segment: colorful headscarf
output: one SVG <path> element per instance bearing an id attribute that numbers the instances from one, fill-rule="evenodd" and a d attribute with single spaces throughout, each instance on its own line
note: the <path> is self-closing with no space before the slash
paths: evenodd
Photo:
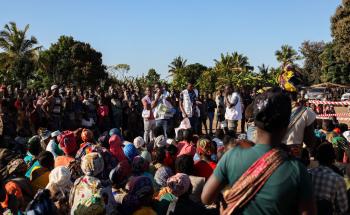
<path id="1" fill-rule="evenodd" d="M 87 154 L 91 153 L 92 151 L 93 153 L 94 144 L 89 142 L 85 142 L 87 143 L 83 143 L 80 147 L 80 148 L 77 152 L 75 157 L 76 159 L 80 159 Z"/>
<path id="2" fill-rule="evenodd" d="M 82 141 L 85 142 L 93 142 L 93 132 L 91 130 L 83 128 L 85 129 L 82 130 L 81 137 Z"/>
<path id="3" fill-rule="evenodd" d="M 212 142 L 208 139 L 200 139 L 197 144 L 197 153 L 201 155 L 206 155 L 210 156 L 215 150 L 215 148 Z"/>
<path id="4" fill-rule="evenodd" d="M 60 135 L 58 135 L 57 139 L 61 150 L 67 155 L 71 155 L 71 154 L 75 153 L 78 147 L 76 143 L 76 139 L 73 132 L 68 130 L 66 131 L 62 131 Z"/>
<path id="5" fill-rule="evenodd" d="M 126 157 L 122 148 L 122 142 L 119 136 L 115 135 L 112 135 L 109 140 L 109 147 L 111 154 L 117 158 L 119 162 L 120 161 L 127 160 L 127 157 Z"/>
<path id="6" fill-rule="evenodd" d="M 278 77 L 278 82 L 280 85 L 280 87 L 286 91 L 291 92 L 297 92 L 297 86 L 301 84 L 301 77 L 300 73 L 297 72 L 293 66 L 294 65 L 289 64 L 284 67 L 282 72 Z"/>
<path id="7" fill-rule="evenodd" d="M 133 144 L 129 143 L 130 144 L 126 144 L 123 149 L 125 156 L 129 159 L 127 160 L 132 161 L 134 157 L 136 157 L 138 154 L 138 152 L 136 148 Z"/>
<path id="8" fill-rule="evenodd" d="M 104 169 L 104 162 L 102 157 L 99 153 L 93 152 L 92 153 L 86 154 L 82 159 L 81 168 L 85 175 L 90 176 L 96 176 L 101 173 Z"/>
<path id="9" fill-rule="evenodd" d="M 129 193 L 124 197 L 123 202 L 122 204 L 124 209 L 129 212 L 129 211 L 133 212 L 141 208 L 142 206 L 142 201 L 145 197 L 152 196 L 154 191 L 153 186 L 151 179 L 145 176 L 140 176 L 132 179 L 131 183 L 130 181 Z"/>
<path id="10" fill-rule="evenodd" d="M 177 174 L 171 177 L 167 180 L 167 185 L 173 195 L 179 197 L 187 192 L 188 192 L 189 189 L 191 185 L 191 182 L 189 176 L 185 174 L 181 173 L 177 173 Z"/>
<path id="11" fill-rule="evenodd" d="M 124 161 L 119 162 L 117 166 L 110 172 L 109 177 L 110 181 L 114 184 L 119 185 L 127 184 L 126 183 L 131 173 L 131 168 L 129 162 L 126 160 L 122 160 Z"/>
<path id="12" fill-rule="evenodd" d="M 148 170 L 149 166 L 149 164 L 144 158 L 140 156 L 137 156 L 133 158 L 132 165 L 132 171 L 135 175 L 139 175 Z"/>
<path id="13" fill-rule="evenodd" d="M 145 142 L 142 137 L 138 136 L 140 137 L 136 137 L 133 142 L 134 146 L 138 149 L 143 147 L 145 144 Z"/>
<path id="14" fill-rule="evenodd" d="M 168 167 L 162 166 L 164 167 L 160 167 L 156 172 L 154 178 L 156 182 L 160 187 L 164 187 L 167 186 L 167 181 L 172 175 L 173 177 L 173 171 Z"/>

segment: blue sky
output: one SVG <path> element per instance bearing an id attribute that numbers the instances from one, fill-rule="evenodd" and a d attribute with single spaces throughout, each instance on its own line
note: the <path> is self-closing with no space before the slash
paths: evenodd
<path id="1" fill-rule="evenodd" d="M 42 46 L 47 48 L 58 39 L 59 35 L 71 35 L 77 40 L 88 42 L 97 50 L 103 53 L 103 64 L 110 65 L 125 63 L 131 66 L 130 75 L 141 75 L 153 67 L 166 78 L 169 63 L 178 55 L 188 59 L 188 63 L 201 63 L 208 66 L 213 66 L 213 59 L 218 59 L 221 53 L 237 51 L 248 56 L 253 67 L 264 63 L 271 66 L 278 66 L 274 53 L 283 44 L 288 44 L 297 49 L 304 40 L 320 41 L 318 40 L 330 41 L 330 18 L 341 1 L 337 0 L 204 0 L 126 0 L 122 1 L 116 0 L 93 0 L 27 1 L 12 0 L 2 2 L 2 8 L 0 16 L 0 28 L 10 21 L 15 21 L 22 29 L 25 24 L 30 24 L 29 34 L 36 36 Z"/>

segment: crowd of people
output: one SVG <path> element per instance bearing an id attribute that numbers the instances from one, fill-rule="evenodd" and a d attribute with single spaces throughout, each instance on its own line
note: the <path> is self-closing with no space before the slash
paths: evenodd
<path id="1" fill-rule="evenodd" d="M 307 107 L 298 95 L 298 90 L 292 67 L 287 65 L 280 78 L 280 87 L 267 89 L 259 94 L 236 90 L 230 85 L 224 86 L 216 95 L 200 93 L 191 80 L 182 92 L 168 91 L 166 87 L 159 84 L 145 88 L 142 93 L 139 89 L 127 86 L 111 87 L 106 92 L 99 88 L 84 90 L 53 85 L 50 89 L 43 92 L 1 88 L 0 155 L 1 182 L 0 187 L 0 213 L 7 214 L 130 214 L 136 215 L 211 214 L 246 214 L 250 215 L 269 214 L 328 214 L 348 214 L 348 199 L 350 184 L 349 148 L 350 134 L 347 125 L 330 120 L 317 120 L 313 108 Z"/>

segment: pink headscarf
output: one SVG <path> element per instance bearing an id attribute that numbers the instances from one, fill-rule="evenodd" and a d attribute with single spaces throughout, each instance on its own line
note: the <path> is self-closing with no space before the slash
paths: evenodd
<path id="1" fill-rule="evenodd" d="M 167 185 L 170 189 L 172 194 L 178 197 L 179 197 L 187 192 L 188 192 L 189 189 L 191 185 L 191 182 L 189 176 L 185 174 L 181 173 L 177 173 L 177 174 L 171 177 L 167 180 Z"/>
<path id="2" fill-rule="evenodd" d="M 110 150 L 111 154 L 117 158 L 119 162 L 124 161 L 122 160 L 127 160 L 127 157 L 125 155 L 121 146 L 122 144 L 121 140 L 118 135 L 112 135 L 109 140 Z"/>
<path id="3" fill-rule="evenodd" d="M 177 146 L 178 150 L 177 158 L 178 157 L 180 157 L 182 155 L 187 155 L 194 156 L 196 152 L 196 148 L 192 144 L 185 141 L 181 141 L 183 142 L 179 142 Z"/>

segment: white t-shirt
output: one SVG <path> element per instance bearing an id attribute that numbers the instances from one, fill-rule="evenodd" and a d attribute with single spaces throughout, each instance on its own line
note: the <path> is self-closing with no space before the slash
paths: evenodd
<path id="1" fill-rule="evenodd" d="M 192 101 L 191 100 L 189 91 L 187 89 L 182 91 L 180 96 L 182 97 L 183 101 L 183 107 L 185 112 L 188 117 L 192 117 L 193 116 L 195 112 L 193 111 L 196 111 L 198 117 L 200 116 L 200 112 L 198 106 L 196 106 L 196 110 L 193 110 L 193 105 L 194 105 Z M 195 94 L 196 98 L 198 98 L 198 91 L 199 90 L 195 89 L 193 91 Z M 183 115 L 184 117 L 184 112 Z"/>
<path id="2" fill-rule="evenodd" d="M 287 145 L 301 144 L 303 143 L 304 135 L 305 128 L 309 126 L 314 122 L 316 118 L 316 114 L 310 109 L 308 108 L 294 124 L 287 132 L 285 136 L 281 142 Z M 294 107 L 293 112 L 295 109 Z"/>
<path id="3" fill-rule="evenodd" d="M 151 114 L 151 110 L 153 114 L 154 109 L 150 110 L 144 109 L 143 108 L 142 117 L 146 119 L 150 118 Z M 146 105 L 151 105 L 152 103 L 151 98 L 147 95 L 143 97 L 142 100 L 143 101 L 144 101 L 148 104 Z"/>
<path id="4" fill-rule="evenodd" d="M 169 92 L 165 91 L 161 94 L 161 95 L 159 99 L 158 98 L 158 103 L 156 107 L 154 108 L 154 112 L 155 118 L 156 120 L 163 119 L 168 119 L 172 117 L 170 116 L 169 115 L 169 110 L 173 108 L 171 104 L 167 99 L 169 96 L 170 95 Z M 155 97 L 157 96 L 155 95 L 154 95 Z"/>
<path id="5" fill-rule="evenodd" d="M 235 92 L 230 95 L 227 96 L 227 99 L 229 103 L 234 104 L 236 100 L 237 101 L 236 105 L 230 108 L 228 105 L 226 108 L 225 115 L 225 119 L 228 120 L 241 120 L 242 118 L 242 108 L 241 99 L 238 93 Z"/>

